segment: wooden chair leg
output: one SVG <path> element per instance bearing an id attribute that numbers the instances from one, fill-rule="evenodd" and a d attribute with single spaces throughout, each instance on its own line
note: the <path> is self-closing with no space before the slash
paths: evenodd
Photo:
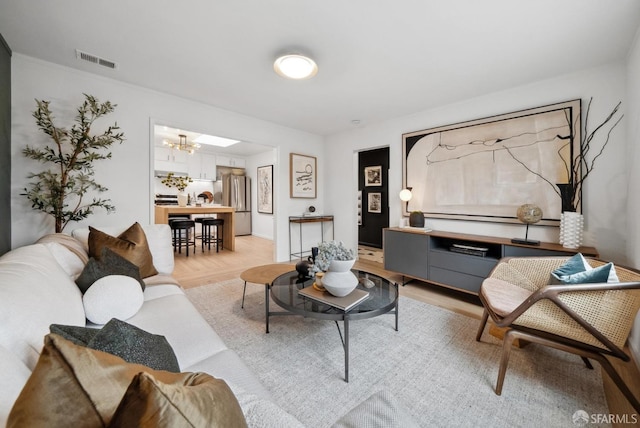
<path id="1" fill-rule="evenodd" d="M 609 376 L 614 382 L 619 389 L 638 413 L 640 413 L 640 403 L 637 398 L 636 398 L 606 357 L 598 354 L 597 360 L 604 369 Z"/>
<path id="2" fill-rule="evenodd" d="M 585 365 L 587 368 L 592 370 L 593 368 L 592 364 L 590 362 L 587 357 L 582 356 L 581 358 L 585 364 Z"/>
<path id="3" fill-rule="evenodd" d="M 489 315 L 487 310 L 485 309 L 483 312 L 483 314 L 476 337 L 476 341 L 480 342 L 482 334 L 486 325 L 488 318 Z"/>
<path id="4" fill-rule="evenodd" d="M 516 338 L 516 332 L 513 330 L 508 330 L 505 334 L 503 340 L 503 348 L 499 371 L 498 378 L 495 391 L 496 395 L 501 395 L 501 393 L 507 368 L 511 350 L 513 342 Z"/>

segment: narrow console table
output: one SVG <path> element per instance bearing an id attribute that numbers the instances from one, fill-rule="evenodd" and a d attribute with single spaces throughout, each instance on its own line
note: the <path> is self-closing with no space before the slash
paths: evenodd
<path id="1" fill-rule="evenodd" d="M 290 261 L 294 258 L 301 258 L 305 254 L 310 254 L 312 250 L 303 250 L 303 224 L 320 223 L 321 231 L 320 242 L 324 242 L 324 223 L 329 222 L 333 224 L 334 219 L 333 215 L 320 215 L 316 216 L 289 216 L 289 239 Z M 300 251 L 297 252 L 293 252 L 292 245 L 292 229 L 295 225 L 299 225 L 299 247 Z M 334 239 L 334 231 L 332 226 L 332 239 Z"/>
<path id="2" fill-rule="evenodd" d="M 554 243 L 541 243 L 537 247 L 513 243 L 507 238 L 433 231 L 427 232 L 418 229 L 400 228 L 385 228 L 383 234 L 384 268 L 409 278 L 416 279 L 464 292 L 477 295 L 482 283 L 501 257 L 523 257 L 572 255 L 580 252 L 586 256 L 598 257 L 598 251 L 592 247 L 581 247 L 577 249 L 569 249 Z"/>

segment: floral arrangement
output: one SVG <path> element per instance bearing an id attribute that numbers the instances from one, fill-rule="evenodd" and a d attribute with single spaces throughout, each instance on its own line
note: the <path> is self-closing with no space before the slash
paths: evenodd
<path id="1" fill-rule="evenodd" d="M 167 173 L 167 177 L 161 180 L 162 184 L 164 184 L 168 187 L 176 187 L 179 192 L 183 192 L 189 184 L 194 181 L 190 177 L 186 176 L 177 176 L 172 172 Z"/>
<path id="2" fill-rule="evenodd" d="M 353 260 L 355 257 L 353 250 L 346 248 L 341 241 L 326 241 L 318 244 L 318 254 L 315 259 L 311 271 L 316 272 L 327 271 L 332 260 Z"/>

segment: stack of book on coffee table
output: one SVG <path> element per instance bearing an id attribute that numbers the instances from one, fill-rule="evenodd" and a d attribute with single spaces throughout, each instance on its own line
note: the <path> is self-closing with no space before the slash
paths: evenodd
<path id="1" fill-rule="evenodd" d="M 301 295 L 311 299 L 340 309 L 346 312 L 353 308 L 363 301 L 369 296 L 369 292 L 361 289 L 355 289 L 349 294 L 347 296 L 341 297 L 334 296 L 327 292 L 318 290 L 312 285 L 297 291 Z"/>

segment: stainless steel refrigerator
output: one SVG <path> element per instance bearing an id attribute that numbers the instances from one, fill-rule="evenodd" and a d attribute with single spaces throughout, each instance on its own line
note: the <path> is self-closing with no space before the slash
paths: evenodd
<path id="1" fill-rule="evenodd" d="M 235 208 L 235 236 L 247 235 L 251 235 L 251 182 L 250 177 L 230 174 L 224 174 L 222 181 L 222 205 L 229 206 Z"/>

